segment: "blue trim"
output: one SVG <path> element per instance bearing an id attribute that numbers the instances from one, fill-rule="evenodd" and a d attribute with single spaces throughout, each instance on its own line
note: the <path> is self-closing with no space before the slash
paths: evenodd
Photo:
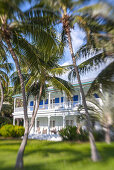
<path id="1" fill-rule="evenodd" d="M 59 103 L 59 98 L 55 98 L 55 103 Z"/>
<path id="2" fill-rule="evenodd" d="M 78 95 L 74 95 L 73 97 L 73 101 L 78 101 Z"/>
<path id="3" fill-rule="evenodd" d="M 39 105 L 43 105 L 43 100 L 41 100 Z"/>
<path id="4" fill-rule="evenodd" d="M 64 99 L 64 97 L 61 97 L 61 103 L 63 103 Z"/>
<path id="5" fill-rule="evenodd" d="M 33 106 L 34 104 L 34 102 L 32 101 L 30 101 L 30 106 Z"/>
<path id="6" fill-rule="evenodd" d="M 48 99 L 46 99 L 45 104 L 48 104 Z"/>
<path id="7" fill-rule="evenodd" d="M 95 98 L 99 98 L 98 94 L 95 93 L 94 96 Z"/>

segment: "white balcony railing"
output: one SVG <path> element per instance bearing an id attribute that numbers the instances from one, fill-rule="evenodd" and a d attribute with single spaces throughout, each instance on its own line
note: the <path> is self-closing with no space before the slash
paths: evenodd
<path id="1" fill-rule="evenodd" d="M 39 106 L 39 110 L 56 109 L 55 110 L 70 109 L 72 109 L 76 107 L 81 103 L 78 102 L 65 102 L 61 103 L 55 103 L 48 105 L 50 104 L 41 105 Z M 15 108 L 14 112 L 20 112 L 24 111 L 23 107 L 19 107 Z M 28 106 L 28 112 L 32 112 L 33 110 L 33 106 Z"/>

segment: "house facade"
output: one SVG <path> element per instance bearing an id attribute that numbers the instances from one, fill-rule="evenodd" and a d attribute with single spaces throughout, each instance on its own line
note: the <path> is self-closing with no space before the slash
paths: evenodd
<path id="1" fill-rule="evenodd" d="M 76 126 L 76 116 L 79 114 L 78 109 L 79 104 L 82 104 L 82 99 L 80 91 L 79 84 L 73 84 L 75 91 L 74 95 L 72 96 L 72 100 L 69 100 L 65 94 L 64 92 L 60 92 L 60 91 L 51 87 L 49 87 L 46 93 L 46 97 L 40 101 L 40 104 L 38 112 L 36 116 L 33 128 L 32 128 L 30 133 L 33 134 L 49 134 L 58 133 L 59 130 L 67 126 L 67 125 Z M 23 108 L 22 105 L 22 96 L 23 95 L 19 94 L 12 97 L 14 97 L 14 113 L 12 113 L 13 115 L 13 125 L 15 125 L 17 123 L 21 122 L 21 124 L 25 125 Z M 28 113 L 29 123 L 31 120 L 33 109 L 34 103 L 33 96 L 30 96 L 28 100 Z M 92 82 L 93 81 L 88 81 L 82 83 L 85 94 L 86 94 Z"/>

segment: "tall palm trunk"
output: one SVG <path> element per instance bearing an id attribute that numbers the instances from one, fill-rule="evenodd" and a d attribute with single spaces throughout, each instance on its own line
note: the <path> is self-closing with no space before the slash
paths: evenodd
<path id="1" fill-rule="evenodd" d="M 35 118 L 38 111 L 41 98 L 42 92 L 43 84 L 41 84 L 38 98 L 36 96 L 36 102 L 35 107 L 33 112 L 31 121 L 29 129 L 29 134 L 34 124 Z"/>
<path id="2" fill-rule="evenodd" d="M 1 95 L 0 110 L 0 113 L 3 105 L 3 103 L 4 95 L 2 83 L 1 78 L 0 79 L 0 83 Z"/>
<path id="3" fill-rule="evenodd" d="M 14 51 L 13 50 L 12 46 L 9 39 L 6 39 L 6 42 L 8 46 L 8 48 L 12 56 L 15 63 L 19 78 L 20 78 L 21 88 L 23 99 L 24 114 L 25 124 L 25 131 L 24 136 L 19 149 L 17 156 L 16 164 L 15 167 L 16 169 L 23 168 L 23 158 L 25 147 L 27 143 L 28 133 L 29 128 L 28 123 L 27 107 L 26 97 L 25 93 L 25 89 L 23 77 L 21 73 L 20 65 L 19 64 L 18 59 Z"/>
<path id="4" fill-rule="evenodd" d="M 110 130 L 110 126 L 108 125 L 106 126 L 105 137 L 105 141 L 108 145 L 109 144 L 111 143 Z"/>
<path id="5" fill-rule="evenodd" d="M 81 82 L 80 77 L 78 70 L 77 63 L 76 65 L 76 60 L 74 55 L 73 50 L 71 39 L 70 29 L 69 25 L 67 25 L 66 34 L 67 32 L 69 47 L 72 58 L 73 64 L 77 77 L 77 79 L 79 84 L 80 90 L 82 97 L 82 99 L 86 115 L 87 123 L 87 128 L 89 133 L 89 137 L 91 148 L 91 159 L 94 161 L 98 161 L 100 160 L 100 156 L 97 150 L 93 134 L 92 133 L 92 127 L 88 112 L 87 106 L 84 93 Z"/>

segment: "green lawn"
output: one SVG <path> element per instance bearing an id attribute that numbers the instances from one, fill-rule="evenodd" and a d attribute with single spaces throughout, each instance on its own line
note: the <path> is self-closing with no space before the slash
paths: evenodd
<path id="1" fill-rule="evenodd" d="M 80 143 L 60 142 L 52 142 L 33 140 L 29 140 L 26 148 L 24 158 L 25 170 L 114 170 L 114 144 L 113 142 L 110 146 L 104 143 L 97 143 L 97 146 L 102 156 L 102 160 L 101 162 L 93 163 L 90 159 L 90 148 L 88 143 Z M 14 166 L 18 149 L 18 148 L 20 144 L 20 140 L 0 140 L 0 170 L 12 170 Z"/>

